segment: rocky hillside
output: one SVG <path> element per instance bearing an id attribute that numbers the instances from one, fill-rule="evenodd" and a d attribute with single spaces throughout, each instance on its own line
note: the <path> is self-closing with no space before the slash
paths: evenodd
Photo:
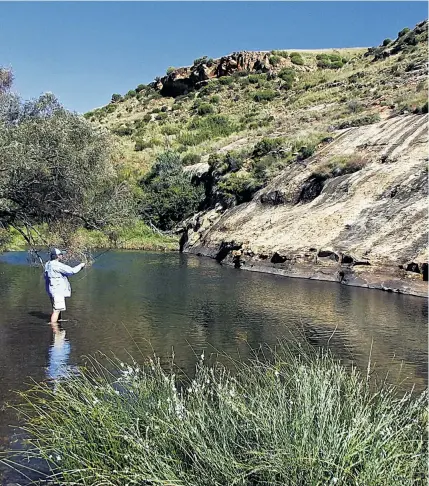
<path id="1" fill-rule="evenodd" d="M 221 261 L 252 270 L 266 271 L 291 276 L 298 276 L 419 294 L 425 294 L 426 290 L 422 276 L 427 280 L 427 173 L 428 115 L 404 115 L 361 128 L 349 128 L 337 133 L 334 140 L 305 161 L 294 161 L 248 202 L 224 211 L 216 209 L 200 213 L 190 220 L 182 243 L 186 251 L 211 256 Z"/>
<path id="2" fill-rule="evenodd" d="M 386 39 L 377 47 L 361 49 L 289 52 L 283 51 L 234 53 L 216 60 L 201 57 L 188 67 L 168 69 L 166 74 L 147 86 L 141 85 L 124 95 L 113 95 L 111 103 L 85 115 L 94 122 L 112 131 L 119 140 L 124 175 L 139 182 L 161 152 L 172 151 L 179 154 L 184 168 L 196 185 L 205 187 L 205 197 L 197 213 L 183 224 L 181 244 L 183 250 L 213 256 L 221 261 L 245 268 L 389 289 L 420 294 L 426 291 L 422 280 L 427 280 L 426 192 L 427 164 L 427 55 L 428 24 L 425 20 L 411 30 L 404 27 L 395 40 Z"/>

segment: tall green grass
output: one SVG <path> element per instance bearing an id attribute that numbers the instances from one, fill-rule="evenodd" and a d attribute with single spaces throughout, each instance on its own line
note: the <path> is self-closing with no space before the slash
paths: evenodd
<path id="1" fill-rule="evenodd" d="M 22 394 L 23 404 L 19 409 L 24 415 L 32 449 L 28 454 L 46 459 L 51 465 L 53 474 L 62 485 L 172 485 L 202 486 L 223 485 L 260 486 L 264 485 L 317 486 L 325 485 L 406 486 L 427 484 L 427 452 L 426 429 L 427 423 L 426 394 L 415 397 L 408 393 L 399 396 L 397 389 L 384 383 L 375 387 L 355 369 L 348 370 L 325 351 L 314 356 L 293 353 L 281 346 L 269 359 L 255 358 L 251 363 L 235 363 L 232 372 L 217 362 L 210 366 L 201 357 L 193 380 L 185 380 L 162 368 L 159 361 L 150 359 L 143 365 L 92 360 L 89 368 L 82 369 L 80 375 L 57 383 L 54 391 L 49 384 L 41 384 Z"/>

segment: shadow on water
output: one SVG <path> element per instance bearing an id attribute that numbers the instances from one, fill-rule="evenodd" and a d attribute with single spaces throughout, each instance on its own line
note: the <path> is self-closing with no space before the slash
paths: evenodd
<path id="1" fill-rule="evenodd" d="M 29 316 L 35 317 L 46 322 L 49 322 L 51 315 L 51 314 L 38 311 L 33 311 L 28 313 Z"/>

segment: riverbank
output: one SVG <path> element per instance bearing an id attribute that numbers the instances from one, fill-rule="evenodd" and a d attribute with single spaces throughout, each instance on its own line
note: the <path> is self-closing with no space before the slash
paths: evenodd
<path id="1" fill-rule="evenodd" d="M 380 266 L 370 265 L 366 262 L 342 263 L 337 255 L 333 252 L 328 252 L 316 258 L 311 254 L 312 262 L 298 256 L 288 258 L 276 253 L 272 255 L 255 255 L 242 248 L 242 245 L 231 242 L 216 248 L 197 246 L 186 248 L 185 252 L 199 256 L 212 258 L 225 265 L 232 266 L 244 270 L 278 275 L 286 277 L 335 282 L 346 285 L 428 298 L 428 282 L 423 280 L 424 274 L 393 266 Z"/>
<path id="2" fill-rule="evenodd" d="M 166 372 L 157 359 L 149 359 L 143 365 L 103 359 L 102 363 L 92 359 L 79 374 L 56 382 L 54 389 L 46 382 L 21 395 L 24 405 L 17 408 L 27 416 L 25 430 L 31 435 L 29 456 L 50 462 L 52 476 L 64 486 L 75 484 L 168 484 L 174 486 L 205 486 L 213 484 L 311 486 L 322 484 L 356 484 L 417 486 L 425 484 L 427 476 L 426 460 L 427 446 L 426 437 L 427 415 L 425 394 L 413 396 L 383 382 L 377 384 L 367 375 L 361 375 L 355 368 L 347 369 L 327 352 L 310 353 L 305 345 L 289 344 L 280 345 L 276 350 L 266 349 L 249 363 L 230 361 L 231 372 L 218 362 L 207 364 L 203 353 L 196 367 L 195 377 L 189 381 L 173 366 Z"/>
<path id="3" fill-rule="evenodd" d="M 78 229 L 69 239 L 67 246 L 91 250 L 96 249 L 122 249 L 152 251 L 173 251 L 178 250 L 178 238 L 173 236 L 154 231 L 141 221 L 136 221 L 134 225 L 120 228 L 114 228 L 105 233 L 94 230 Z M 20 251 L 25 250 L 28 246 L 22 235 L 13 229 L 10 229 L 7 236 L 4 247 L 5 251 Z M 63 246 L 64 244 L 60 236 L 55 234 L 49 233 L 46 227 L 41 226 L 36 228 L 40 236 L 33 230 L 32 235 L 43 246 L 43 242 L 47 240 L 53 245 Z"/>

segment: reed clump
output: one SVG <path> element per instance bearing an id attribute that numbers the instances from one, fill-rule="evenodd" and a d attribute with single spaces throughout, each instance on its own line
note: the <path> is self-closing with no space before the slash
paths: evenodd
<path id="1" fill-rule="evenodd" d="M 246 486 L 287 485 L 293 486 L 330 485 L 413 486 L 427 484 L 426 395 L 398 394 L 397 387 L 383 383 L 375 385 L 355 368 L 346 368 L 326 351 L 313 354 L 290 352 L 287 346 L 280 346 L 267 358 L 256 357 L 248 363 L 241 362 L 227 368 L 219 363 L 207 364 L 201 356 L 193 379 L 183 380 L 172 367 L 166 372 L 156 358 L 140 365 L 136 361 L 127 364 L 114 360 L 91 360 L 91 366 L 80 370 L 80 374 L 56 383 L 54 391 L 49 384 L 41 384 L 22 394 L 24 404 L 18 408 L 26 420 L 25 431 L 29 436 L 30 449 L 28 453 L 45 459 L 51 464 L 52 474 L 63 485 L 185 485 L 189 486 L 234 485 Z"/>

